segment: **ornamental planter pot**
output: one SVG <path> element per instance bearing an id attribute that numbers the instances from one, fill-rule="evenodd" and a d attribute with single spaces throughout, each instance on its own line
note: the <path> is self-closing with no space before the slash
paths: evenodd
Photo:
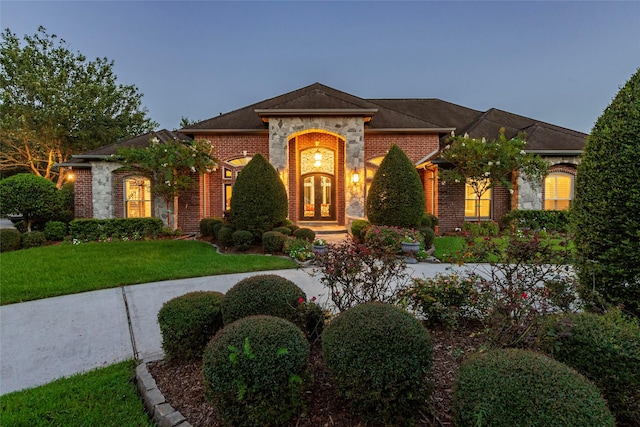
<path id="1" fill-rule="evenodd" d="M 402 242 L 402 250 L 405 254 L 409 255 L 414 254 L 420 250 L 420 243 L 418 242 Z"/>
<path id="2" fill-rule="evenodd" d="M 322 255 L 326 254 L 328 250 L 326 245 L 313 245 L 312 249 L 314 253 L 318 255 Z"/>

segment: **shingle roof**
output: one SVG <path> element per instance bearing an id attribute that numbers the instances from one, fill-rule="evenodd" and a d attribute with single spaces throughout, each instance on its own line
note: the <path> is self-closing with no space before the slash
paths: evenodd
<path id="1" fill-rule="evenodd" d="M 344 113 L 350 110 L 360 114 L 372 116 L 371 120 L 366 124 L 365 131 L 398 130 L 418 130 L 438 132 L 444 139 L 451 129 L 458 134 L 467 133 L 473 137 L 495 138 L 501 128 L 505 128 L 507 138 L 512 137 L 523 131 L 527 134 L 528 150 L 547 151 L 579 151 L 583 149 L 586 138 L 586 134 L 497 109 L 491 109 L 484 112 L 472 109 L 438 99 L 363 99 L 318 83 L 313 84 L 200 122 L 180 131 L 189 134 L 208 131 L 265 131 L 269 128 L 260 116 L 298 113 L 303 114 L 306 110 L 309 114 L 320 111 L 337 110 Z"/>
<path id="2" fill-rule="evenodd" d="M 73 155 L 69 161 L 57 165 L 60 166 L 65 166 L 80 167 L 84 165 L 89 166 L 88 162 L 91 160 L 103 159 L 117 153 L 118 147 L 135 148 L 144 148 L 149 145 L 151 139 L 155 137 L 163 144 L 171 140 L 192 140 L 189 136 L 179 132 L 164 129 L 162 130 L 149 132 L 132 138 L 97 148 L 93 150 L 77 155 Z"/>
<path id="3" fill-rule="evenodd" d="M 497 109 L 490 109 L 484 112 L 472 109 L 437 99 L 363 99 L 318 83 L 310 85 L 197 123 L 179 132 L 164 130 L 148 133 L 75 156 L 68 162 L 60 165 L 80 166 L 91 159 L 98 159 L 117 153 L 117 147 L 145 147 L 153 136 L 164 142 L 170 139 L 190 139 L 189 135 L 209 131 L 250 132 L 267 132 L 269 126 L 261 117 L 297 114 L 331 114 L 332 109 L 336 114 L 353 114 L 371 117 L 370 121 L 366 123 L 365 132 L 390 130 L 435 132 L 439 134 L 443 143 L 452 129 L 458 134 L 468 133 L 472 137 L 492 139 L 497 136 L 500 128 L 504 128 L 508 139 L 523 131 L 527 134 L 527 150 L 550 154 L 562 152 L 577 153 L 584 148 L 586 134 Z"/>

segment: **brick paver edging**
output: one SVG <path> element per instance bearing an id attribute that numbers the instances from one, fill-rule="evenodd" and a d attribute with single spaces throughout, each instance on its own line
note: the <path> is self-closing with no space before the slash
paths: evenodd
<path id="1" fill-rule="evenodd" d="M 178 410 L 177 412 L 170 404 L 166 402 L 165 398 L 158 388 L 155 380 L 149 372 L 145 363 L 141 363 L 136 368 L 136 380 L 137 386 L 145 407 L 155 423 L 160 427 L 193 427 Z"/>

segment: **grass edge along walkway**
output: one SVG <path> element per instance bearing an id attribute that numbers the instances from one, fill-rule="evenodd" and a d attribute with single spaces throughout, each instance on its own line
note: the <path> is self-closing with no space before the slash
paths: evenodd
<path id="1" fill-rule="evenodd" d="M 227 255 L 218 253 L 215 247 L 206 242 L 185 240 L 159 240 L 152 241 L 70 244 L 47 246 L 11 252 L 0 253 L 0 305 L 136 284 L 203 276 L 294 268 L 297 264 L 288 258 L 260 255 Z"/>
<path id="2" fill-rule="evenodd" d="M 28 426 L 32 427 L 47 426 L 127 426 L 150 427 L 154 426 L 144 408 L 134 381 L 135 373 L 135 361 L 129 360 L 87 372 L 56 380 L 48 384 L 7 394 L 0 397 L 0 426 Z"/>

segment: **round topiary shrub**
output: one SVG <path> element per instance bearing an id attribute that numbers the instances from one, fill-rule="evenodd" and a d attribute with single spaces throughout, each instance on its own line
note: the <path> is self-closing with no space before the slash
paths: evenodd
<path id="1" fill-rule="evenodd" d="M 429 227 L 420 227 L 418 230 L 422 235 L 424 239 L 424 246 L 425 250 L 426 250 L 430 249 L 433 244 L 435 237 L 435 233 L 433 229 Z"/>
<path id="2" fill-rule="evenodd" d="M 194 360 L 202 357 L 204 349 L 209 341 L 223 325 L 221 305 L 225 295 L 218 292 L 204 291 L 198 291 L 185 294 L 164 303 L 157 316 L 162 336 L 162 347 L 168 360 Z"/>
<path id="3" fill-rule="evenodd" d="M 213 239 L 217 240 L 218 233 L 221 228 L 226 225 L 223 223 L 216 223 L 218 224 L 214 224 L 211 228 L 213 234 L 212 235 Z"/>
<path id="4" fill-rule="evenodd" d="M 217 241 L 220 246 L 224 248 L 234 246 L 233 238 L 234 228 L 227 226 L 223 226 L 218 230 L 217 237 Z"/>
<path id="5" fill-rule="evenodd" d="M 31 248 L 42 246 L 46 243 L 46 238 L 44 233 L 40 231 L 31 231 L 21 235 L 21 247 L 26 249 Z"/>
<path id="6" fill-rule="evenodd" d="M 47 240 L 52 241 L 62 241 L 67 233 L 67 226 L 64 222 L 58 221 L 48 221 L 45 226 L 44 233 Z"/>
<path id="7" fill-rule="evenodd" d="M 287 279 L 277 275 L 256 275 L 244 279 L 235 284 L 226 294 L 222 307 L 224 324 L 229 324 L 239 319 L 254 315 L 268 315 L 287 319 L 304 329 L 304 314 L 300 308 L 306 300 L 306 295 L 296 284 Z"/>
<path id="8" fill-rule="evenodd" d="M 236 230 L 232 235 L 233 244 L 237 250 L 241 251 L 245 251 L 249 249 L 253 245 L 254 239 L 253 233 L 245 230 Z"/>
<path id="9" fill-rule="evenodd" d="M 438 218 L 434 215 L 430 213 L 424 212 L 422 218 L 420 225 L 422 227 L 428 227 L 434 229 L 438 224 Z"/>
<path id="10" fill-rule="evenodd" d="M 392 425 L 409 425 L 427 399 L 430 387 L 427 380 L 432 364 L 432 348 L 429 334 L 419 321 L 408 313 L 393 305 L 376 302 L 357 305 L 341 313 L 327 325 L 322 335 L 322 349 L 325 363 L 338 386 L 339 394 L 348 400 L 354 410 L 366 421 L 377 421 Z"/>
<path id="11" fill-rule="evenodd" d="M 292 235 L 296 238 L 299 239 L 303 239 L 312 242 L 315 240 L 316 234 L 312 229 L 306 228 L 302 227 L 304 228 L 299 228 L 294 231 L 293 231 Z"/>
<path id="12" fill-rule="evenodd" d="M 294 224 L 288 224 L 284 226 L 288 228 L 289 228 L 291 232 L 291 234 L 296 230 L 300 228 L 300 227 Z"/>
<path id="13" fill-rule="evenodd" d="M 219 218 L 203 218 L 200 222 L 199 226 L 200 232 L 201 237 L 215 237 L 214 225 L 218 224 L 222 224 L 224 222 Z"/>
<path id="14" fill-rule="evenodd" d="M 456 426 L 471 426 L 480 425 L 489 427 L 538 426 L 542 427 L 615 426 L 614 419 L 597 387 L 577 372 L 565 365 L 545 356 L 529 351 L 514 349 L 500 349 L 472 356 L 461 365 L 454 386 L 453 407 Z"/>
<path id="15" fill-rule="evenodd" d="M 20 241 L 21 239 L 19 230 L 7 228 L 9 229 L 0 229 L 0 252 L 5 252 L 12 251 L 20 249 Z"/>
<path id="16" fill-rule="evenodd" d="M 588 313 L 580 313 L 560 315 L 549 317 L 544 324 L 539 334 L 539 347 L 556 359 L 570 366 L 594 382 L 602 392 L 617 420 L 622 425 L 640 425 L 640 326 L 637 319 L 626 319 L 617 308 L 603 315 Z"/>
<path id="17" fill-rule="evenodd" d="M 351 224 L 351 233 L 355 239 L 359 242 L 364 242 L 365 236 L 371 224 L 366 220 L 354 220 Z"/>
<path id="18" fill-rule="evenodd" d="M 265 232 L 262 237 L 263 249 L 265 253 L 277 253 L 282 251 L 286 237 L 283 233 L 274 230 L 274 231 Z"/>
<path id="19" fill-rule="evenodd" d="M 273 231 L 279 232 L 287 236 L 292 234 L 292 231 L 290 227 L 286 226 L 283 226 L 275 228 L 271 231 Z"/>
<path id="20" fill-rule="evenodd" d="M 309 344 L 300 330 L 293 324 L 283 319 L 269 316 L 251 316 L 237 321 L 225 327 L 209 343 L 203 356 L 203 376 L 206 388 L 206 396 L 226 425 L 232 425 L 237 427 L 274 426 L 281 426 L 293 417 L 303 406 L 303 396 L 308 376 L 306 371 L 310 352 Z"/>

